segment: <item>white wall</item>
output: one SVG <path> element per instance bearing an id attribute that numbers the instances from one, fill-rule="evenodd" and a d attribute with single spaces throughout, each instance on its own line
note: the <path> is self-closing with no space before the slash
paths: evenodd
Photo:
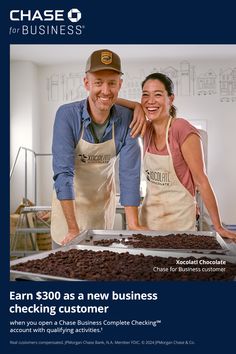
<path id="1" fill-rule="evenodd" d="M 39 138 L 38 134 L 40 123 L 39 119 L 38 74 L 38 67 L 31 62 L 12 62 L 10 69 L 10 93 L 11 97 L 10 106 L 10 165 L 12 167 L 19 148 L 24 147 L 35 150 L 39 149 Z M 10 182 L 10 186 L 11 192 L 10 196 L 11 208 L 11 213 L 15 210 L 25 195 L 25 186 L 24 182 L 25 172 L 25 151 L 21 150 L 15 169 Z M 33 165 L 33 155 L 28 153 L 27 161 L 28 171 L 27 175 L 28 181 L 27 196 L 30 200 L 34 200 L 34 186 L 33 188 L 34 172 L 32 169 Z"/>
<path id="2" fill-rule="evenodd" d="M 147 61 L 141 63 L 136 57 L 134 61 L 123 59 L 124 81 L 120 96 L 132 99 L 139 100 L 141 91 L 140 84 L 144 77 L 150 73 L 159 70 L 171 76 L 176 85 L 176 99 L 175 103 L 178 109 L 178 116 L 187 118 L 195 123 L 200 123 L 207 129 L 208 137 L 208 173 L 213 187 L 217 196 L 223 221 L 228 224 L 236 224 L 236 165 L 234 156 L 235 148 L 236 116 L 236 88 L 229 82 L 232 75 L 232 70 L 236 68 L 236 60 L 228 59 L 219 61 L 215 58 L 211 58 L 207 61 L 197 60 L 164 60 L 158 61 L 158 51 Z M 38 116 L 34 113 L 33 124 L 38 126 L 37 133 L 39 153 L 47 153 L 51 151 L 52 128 L 56 110 L 61 104 L 87 97 L 83 88 L 82 81 L 84 70 L 84 63 L 77 62 L 60 65 L 40 66 L 37 71 L 37 83 L 32 84 L 36 76 L 31 74 L 35 71 L 35 65 L 27 63 L 14 63 L 12 69 L 12 78 L 14 82 L 11 101 L 12 111 L 12 118 L 11 122 L 12 130 L 12 152 L 21 141 L 14 139 L 15 124 L 25 125 L 25 119 L 22 115 L 22 109 L 26 114 L 30 123 L 27 128 L 30 136 L 30 130 L 35 131 L 32 127 L 32 116 L 30 120 L 31 108 L 38 106 Z M 49 160 L 44 159 L 40 173 L 41 181 L 39 202 L 46 205 L 50 203 L 50 198 L 52 187 L 52 172 Z M 25 91 L 24 96 L 28 96 L 23 109 L 22 98 L 23 92 L 17 93 L 17 86 L 22 88 L 23 66 L 25 71 L 29 70 L 31 73 L 26 79 L 31 81 L 31 87 L 38 87 L 40 96 Z M 37 103 L 30 105 L 31 97 L 37 98 Z M 222 79 L 226 79 L 223 86 Z M 32 139 L 28 143 L 32 145 Z M 234 86 L 236 80 L 234 76 Z"/>

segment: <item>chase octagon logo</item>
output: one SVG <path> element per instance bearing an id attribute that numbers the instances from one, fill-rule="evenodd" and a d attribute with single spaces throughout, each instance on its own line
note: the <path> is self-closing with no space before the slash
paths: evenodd
<path id="1" fill-rule="evenodd" d="M 76 8 L 72 8 L 68 13 L 68 15 L 67 15 L 69 20 L 72 22 L 78 22 L 81 18 L 82 16 L 81 12 L 77 9 Z"/>

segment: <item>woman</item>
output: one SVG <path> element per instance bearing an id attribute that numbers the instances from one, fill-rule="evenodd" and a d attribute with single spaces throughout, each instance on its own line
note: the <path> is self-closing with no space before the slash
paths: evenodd
<path id="1" fill-rule="evenodd" d="M 201 196 L 210 216 L 215 229 L 221 236 L 231 238 L 236 240 L 236 234 L 223 228 L 220 218 L 216 199 L 205 170 L 201 142 L 198 130 L 192 126 L 189 122 L 181 118 L 176 118 L 176 109 L 173 104 L 174 100 L 174 90 L 173 83 L 170 78 L 161 73 L 153 73 L 146 77 L 142 84 L 142 94 L 141 105 L 148 120 L 146 132 L 144 138 L 144 170 L 147 181 L 147 192 L 142 205 L 140 219 L 141 224 L 146 226 L 150 229 L 159 230 L 169 230 L 188 231 L 195 230 L 196 218 L 196 208 L 195 193 L 197 188 Z M 133 108 L 137 103 L 120 99 L 117 103 Z"/>

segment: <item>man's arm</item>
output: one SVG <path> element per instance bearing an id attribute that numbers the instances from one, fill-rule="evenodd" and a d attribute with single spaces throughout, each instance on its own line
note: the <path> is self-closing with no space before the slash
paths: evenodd
<path id="1" fill-rule="evenodd" d="M 120 151 L 119 168 L 120 190 L 120 202 L 125 208 L 126 217 L 128 228 L 134 230 L 138 230 L 145 229 L 139 224 L 138 215 L 138 207 L 140 204 L 140 176 L 141 158 L 141 154 L 139 142 L 137 138 L 132 138 L 130 134 L 130 129 L 128 129 L 124 143 Z"/>
<path id="2" fill-rule="evenodd" d="M 79 233 L 79 228 L 76 221 L 74 206 L 74 188 L 73 184 L 74 172 L 74 153 L 76 141 L 72 126 L 72 119 L 73 117 L 70 109 L 66 106 L 61 106 L 58 111 L 57 110 L 53 131 L 53 140 L 52 147 L 53 157 L 54 185 L 58 200 L 60 201 L 62 208 L 68 227 L 68 232 L 65 236 L 65 238 L 62 242 L 63 245 L 68 242 Z"/>
<path id="3" fill-rule="evenodd" d="M 130 133 L 133 138 L 137 137 L 140 133 L 141 138 L 142 136 L 143 138 L 146 130 L 146 117 L 141 105 L 141 104 L 135 101 L 132 101 L 121 98 L 118 98 L 116 102 L 119 105 L 129 108 L 133 110 L 133 118 L 129 127 L 131 128 L 131 132 Z"/>
<path id="4" fill-rule="evenodd" d="M 61 244 L 63 245 L 67 243 L 77 236 L 78 235 L 80 231 L 77 223 L 75 215 L 74 202 L 73 200 L 62 200 L 60 201 L 63 211 L 68 227 L 68 232 L 64 239 L 62 240 Z"/>
<path id="5" fill-rule="evenodd" d="M 147 230 L 147 227 L 143 226 L 139 224 L 138 215 L 138 207 L 134 206 L 125 206 L 125 210 L 126 220 L 128 227 L 129 230 Z"/>

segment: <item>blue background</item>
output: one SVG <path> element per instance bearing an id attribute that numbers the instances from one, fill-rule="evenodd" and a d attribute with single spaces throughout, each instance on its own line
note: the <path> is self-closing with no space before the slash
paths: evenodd
<path id="1" fill-rule="evenodd" d="M 125 283 L 113 282 L 96 283 L 86 282 L 71 283 L 55 282 L 9 282 L 9 126 L 9 43 L 36 44 L 182 44 L 236 44 L 235 17 L 232 2 L 227 1 L 218 5 L 213 2 L 200 1 L 196 2 L 159 2 L 150 0 L 142 3 L 123 1 L 64 1 L 8 1 L 1 9 L 1 103 L 1 178 L 2 189 L 1 212 L 1 298 L 2 327 L 1 331 L 2 345 L 6 346 L 4 353 L 52 352 L 111 353 L 121 352 L 164 353 L 233 353 L 235 329 L 235 301 L 236 289 L 235 282 L 160 282 L 149 283 L 135 282 Z M 9 336 L 9 320 L 19 319 L 17 315 L 9 315 L 9 289 L 22 292 L 33 292 L 47 290 L 66 292 L 110 292 L 114 290 L 118 292 L 158 292 L 159 300 L 155 302 L 105 302 L 111 308 L 106 318 L 115 319 L 161 319 L 163 324 L 154 330 L 149 327 L 122 329 L 106 328 L 106 339 L 152 339 L 191 338 L 198 343 L 192 347 L 141 347 L 137 346 L 97 347 L 66 347 L 38 346 L 33 348 L 29 346 L 8 346 L 8 342 L 15 339 L 14 335 Z M 67 10 L 78 7 L 82 14 L 81 22 L 85 27 L 81 36 L 9 36 L 9 9 L 16 9 L 63 9 Z M 40 315 L 29 315 L 24 318 L 28 320 L 40 320 Z M 87 339 L 102 339 L 102 336 L 87 334 Z M 84 316 L 92 320 L 98 320 L 99 316 Z M 50 315 L 42 315 L 43 320 L 50 320 Z M 36 339 L 31 334 L 28 340 L 39 340 L 39 334 Z M 77 315 L 70 315 L 70 320 L 77 319 Z M 44 339 L 52 340 L 52 337 L 48 338 L 44 334 Z"/>

